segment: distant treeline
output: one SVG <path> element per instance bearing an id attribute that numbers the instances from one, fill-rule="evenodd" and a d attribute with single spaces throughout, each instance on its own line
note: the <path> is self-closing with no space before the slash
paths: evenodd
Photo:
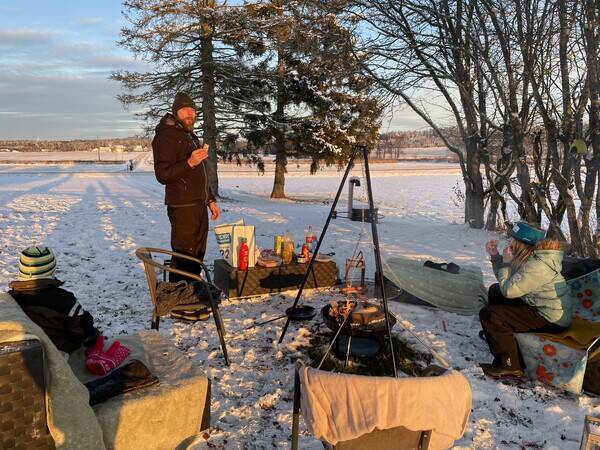
<path id="1" fill-rule="evenodd" d="M 406 154 L 405 149 L 420 149 L 436 147 L 436 148 L 445 147 L 444 143 L 432 129 L 424 130 L 394 131 L 380 134 L 378 143 L 374 153 L 375 157 L 382 159 L 400 159 Z M 454 130 L 450 129 L 446 131 L 452 135 Z"/>
<path id="2" fill-rule="evenodd" d="M 104 150 L 135 151 L 146 150 L 150 148 L 150 139 L 137 137 L 130 137 L 126 138 L 114 138 L 100 139 L 56 141 L 44 140 L 28 140 L 0 141 L 0 150 L 27 152 L 47 151 L 51 152 L 76 151 L 91 151 L 99 149 Z"/>
<path id="3" fill-rule="evenodd" d="M 46 151 L 52 152 L 67 151 L 91 151 L 99 149 L 104 150 L 110 148 L 114 150 L 119 149 L 123 151 L 140 151 L 140 146 L 144 149 L 151 149 L 151 138 L 129 137 L 127 138 L 109 138 L 101 139 L 53 141 L 47 140 L 0 140 L 0 150 L 27 152 Z M 400 158 L 403 154 L 402 149 L 415 148 L 444 147 L 443 143 L 432 129 L 425 130 L 395 131 L 380 134 L 378 143 L 375 153 L 377 158 Z M 245 142 L 238 143 L 241 148 L 245 147 Z"/>

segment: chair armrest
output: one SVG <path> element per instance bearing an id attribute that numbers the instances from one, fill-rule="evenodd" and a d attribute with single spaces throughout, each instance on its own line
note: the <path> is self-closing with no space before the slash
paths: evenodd
<path id="1" fill-rule="evenodd" d="M 145 248 L 136 250 L 136 254 L 141 260 L 146 260 L 139 251 L 144 250 L 150 254 L 155 253 L 167 255 L 174 257 L 191 261 L 198 263 L 201 267 L 201 269 L 205 272 L 206 278 L 209 283 L 212 283 L 208 269 L 202 260 L 198 258 L 192 256 L 177 252 L 169 250 L 157 248 L 149 248 Z M 151 259 L 151 264 L 157 267 L 166 272 L 170 272 L 169 271 L 183 275 L 183 273 L 175 272 L 176 269 L 167 269 L 167 266 L 159 263 Z"/>

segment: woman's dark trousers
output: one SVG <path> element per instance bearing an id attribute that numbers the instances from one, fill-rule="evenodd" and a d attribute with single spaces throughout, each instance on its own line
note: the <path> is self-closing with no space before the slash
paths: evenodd
<path id="1" fill-rule="evenodd" d="M 517 343 L 515 333 L 532 332 L 558 333 L 564 329 L 563 327 L 553 324 L 540 315 L 536 308 L 527 304 L 520 298 L 509 299 L 503 296 L 497 282 L 489 287 L 488 294 L 488 305 L 480 310 L 479 317 L 491 352 L 494 356 L 494 364 L 513 369 L 520 369 L 524 367 Z"/>

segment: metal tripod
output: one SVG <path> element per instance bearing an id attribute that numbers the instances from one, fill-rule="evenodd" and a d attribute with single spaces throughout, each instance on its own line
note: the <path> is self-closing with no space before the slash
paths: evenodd
<path id="1" fill-rule="evenodd" d="M 283 341 L 289 325 L 303 291 L 304 287 L 313 268 L 314 262 L 333 216 L 342 190 L 345 184 L 349 173 L 354 164 L 355 157 L 361 152 L 364 161 L 369 205 L 369 209 L 372 217 L 376 217 L 371 182 L 367 146 L 361 145 L 353 148 L 341 182 L 313 254 L 289 314 L 280 336 L 279 343 Z M 372 241 L 373 240 L 377 280 L 381 289 L 390 352 L 394 374 L 397 377 L 395 360 L 387 302 L 387 298 L 384 286 L 384 282 L 377 226 L 376 220 L 371 220 Z"/>

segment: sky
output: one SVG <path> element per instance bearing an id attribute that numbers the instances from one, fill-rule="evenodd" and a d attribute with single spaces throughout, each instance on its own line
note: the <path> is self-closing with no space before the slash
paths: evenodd
<path id="1" fill-rule="evenodd" d="M 0 140 L 23 139 L 61 140 L 135 136 L 142 134 L 142 123 L 135 115 L 136 110 L 126 110 L 116 97 L 122 91 L 120 84 L 108 78 L 112 72 L 122 70 L 144 70 L 145 66 L 126 50 L 117 45 L 120 30 L 126 23 L 121 13 L 122 7 L 121 1 L 113 0 L 80 1 L 0 0 L 0 113 Z M 385 120 L 381 131 L 404 129 L 424 128 L 424 123 L 409 110 L 397 108 L 391 119 Z"/>

